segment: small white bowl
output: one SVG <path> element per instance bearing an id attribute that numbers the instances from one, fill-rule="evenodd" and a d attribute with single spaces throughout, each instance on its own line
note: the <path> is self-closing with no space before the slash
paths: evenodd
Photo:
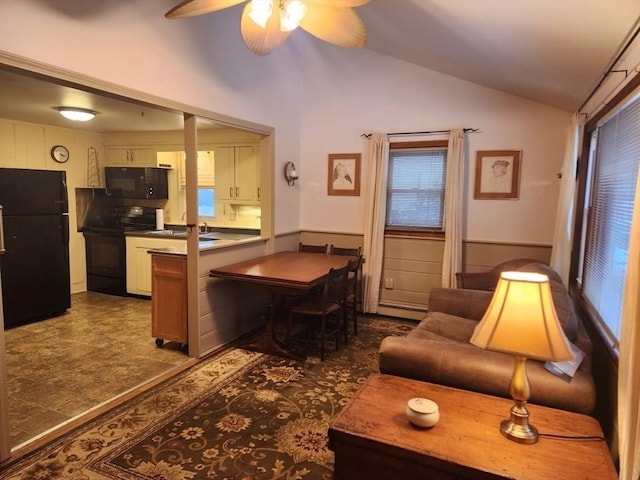
<path id="1" fill-rule="evenodd" d="M 432 427 L 438 423 L 440 415 L 439 412 L 439 408 L 436 402 L 428 399 L 418 397 L 410 399 L 407 403 L 406 414 L 409 420 L 413 425 L 424 428 Z"/>

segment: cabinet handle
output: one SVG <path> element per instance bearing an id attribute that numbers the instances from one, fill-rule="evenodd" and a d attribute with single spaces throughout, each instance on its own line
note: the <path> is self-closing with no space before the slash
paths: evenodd
<path id="1" fill-rule="evenodd" d="M 239 187 L 237 187 L 235 188 L 236 192 L 236 198 L 239 197 Z"/>
<path id="2" fill-rule="evenodd" d="M 261 197 L 261 188 L 259 187 L 257 187 L 257 199 L 260 199 Z"/>
<path id="3" fill-rule="evenodd" d="M 229 195 L 232 199 L 233 197 L 233 187 L 230 187 L 230 195 Z"/>
<path id="4" fill-rule="evenodd" d="M 0 204 L 0 254 L 6 253 L 5 252 L 4 236 L 3 225 L 3 208 Z"/>

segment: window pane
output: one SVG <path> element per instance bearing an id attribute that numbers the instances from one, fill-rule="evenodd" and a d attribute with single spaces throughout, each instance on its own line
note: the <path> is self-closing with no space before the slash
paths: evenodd
<path id="1" fill-rule="evenodd" d="M 619 340 L 621 316 L 628 259 L 628 249 L 635 191 L 640 161 L 640 97 L 610 119 L 598 129 L 590 224 L 584 261 L 583 290 L 585 297 L 596 310 L 615 339 Z"/>
<path id="2" fill-rule="evenodd" d="M 411 227 L 442 230 L 446 156 L 446 149 L 426 149 L 419 149 L 390 151 L 387 208 L 387 226 L 396 228 Z"/>
<path id="3" fill-rule="evenodd" d="M 201 217 L 215 217 L 215 190 L 212 188 L 198 188 L 198 215 Z"/>

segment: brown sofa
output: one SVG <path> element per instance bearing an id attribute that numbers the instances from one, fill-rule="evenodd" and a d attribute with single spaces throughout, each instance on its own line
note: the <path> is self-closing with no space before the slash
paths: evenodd
<path id="1" fill-rule="evenodd" d="M 431 290 L 428 312 L 422 321 L 406 337 L 387 337 L 382 341 L 379 352 L 379 368 L 382 373 L 405 377 L 503 397 L 510 398 L 509 388 L 514 365 L 514 356 L 481 349 L 469 343 L 473 330 L 487 308 L 500 271 L 515 270 L 539 272 L 549 276 L 552 294 L 559 320 L 568 339 L 586 354 L 574 377 L 568 382 L 549 372 L 541 361 L 527 360 L 527 372 L 531 387 L 530 402 L 589 415 L 595 406 L 595 387 L 591 373 L 591 341 L 575 312 L 572 300 L 557 273 L 547 265 L 536 261 L 525 261 L 521 259 L 505 263 L 484 274 L 466 274 L 458 276 L 458 285 L 484 286 L 485 290 L 461 288 L 454 289 L 436 288 Z"/>

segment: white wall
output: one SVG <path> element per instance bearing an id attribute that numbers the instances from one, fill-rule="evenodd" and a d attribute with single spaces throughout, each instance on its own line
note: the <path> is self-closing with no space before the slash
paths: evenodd
<path id="1" fill-rule="evenodd" d="M 301 229 L 362 233 L 365 220 L 365 200 L 369 186 L 365 146 L 360 134 L 372 132 L 406 132 L 468 127 L 480 129 L 480 133 L 469 134 L 466 173 L 467 178 L 465 239 L 472 240 L 551 244 L 560 182 L 556 175 L 560 170 L 564 147 L 564 132 L 570 113 L 506 94 L 365 50 L 354 51 L 317 43 L 309 46 L 304 65 L 303 83 L 302 152 L 304 163 L 301 170 Z M 476 150 L 523 150 L 520 200 L 473 200 L 473 176 Z M 363 179 L 360 197 L 327 196 L 327 154 L 332 153 L 346 153 L 363 152 Z M 396 141 L 408 139 L 394 137 Z"/>

